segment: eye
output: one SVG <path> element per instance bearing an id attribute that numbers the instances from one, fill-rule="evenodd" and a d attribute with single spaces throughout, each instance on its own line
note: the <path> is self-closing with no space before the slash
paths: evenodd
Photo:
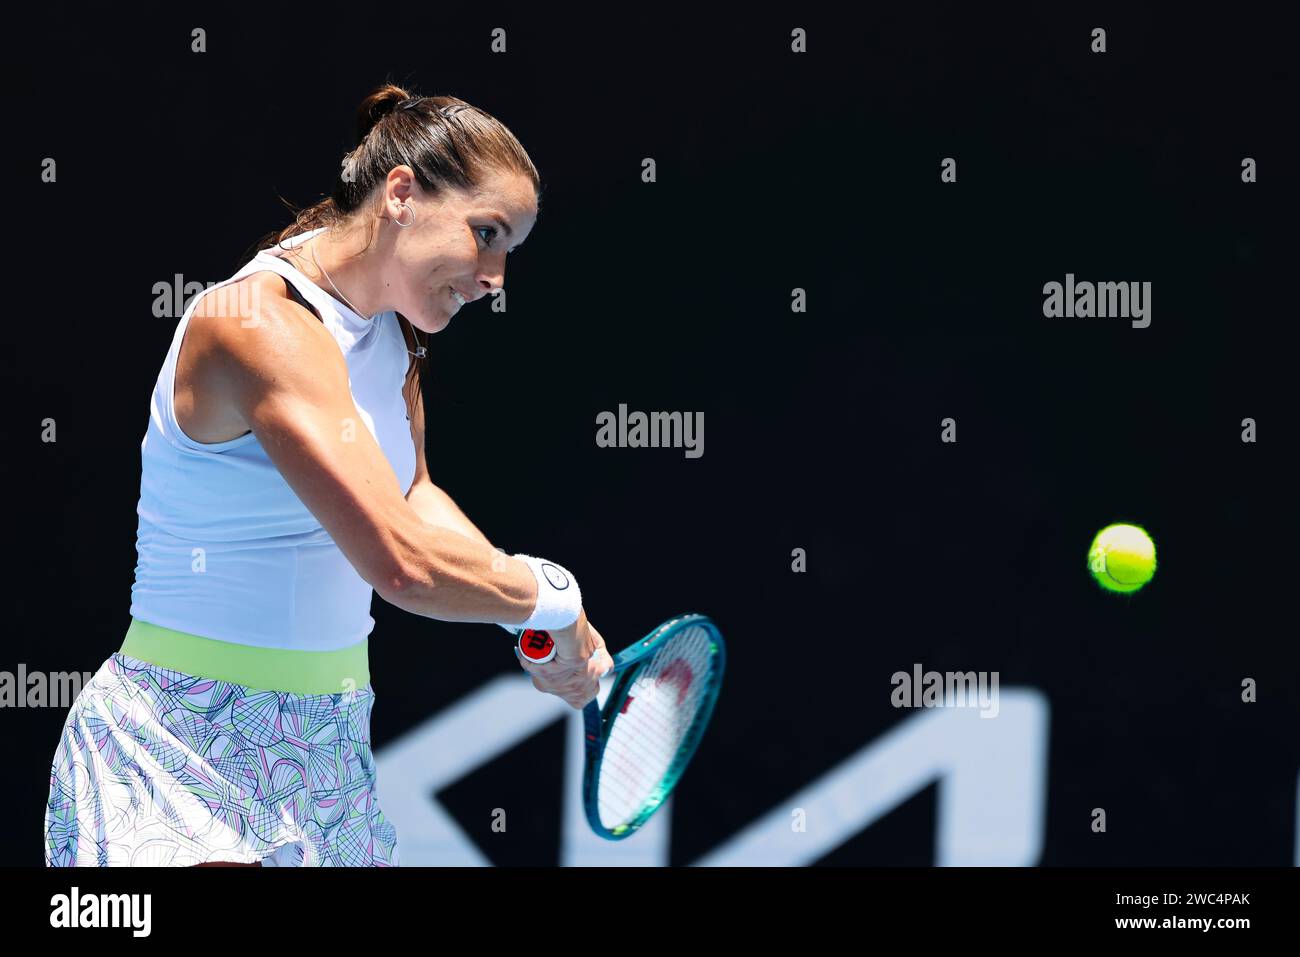
<path id="1" fill-rule="evenodd" d="M 486 245 L 491 245 L 491 241 L 495 238 L 499 231 L 496 227 L 486 226 L 484 227 L 477 227 L 476 230 L 480 235 L 485 231 L 491 234 L 491 236 L 485 238 L 484 241 Z"/>

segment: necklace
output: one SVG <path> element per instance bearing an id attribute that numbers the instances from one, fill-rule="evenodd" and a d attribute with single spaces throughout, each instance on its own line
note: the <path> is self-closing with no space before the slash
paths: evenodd
<path id="1" fill-rule="evenodd" d="M 341 292 L 335 284 L 327 272 L 317 259 L 314 244 L 311 250 L 313 261 L 317 267 L 325 277 L 339 297 L 345 303 L 352 309 L 354 313 L 363 318 L 369 320 L 371 317 L 364 316 Z"/>
<path id="2" fill-rule="evenodd" d="M 342 301 L 349 306 L 355 314 L 370 322 L 374 326 L 373 317 L 366 317 L 343 295 L 325 269 L 319 262 L 313 245 L 311 250 L 313 261 Z M 411 353 L 409 349 L 405 350 L 418 359 L 422 359 L 428 354 L 427 348 L 419 343 L 412 328 L 412 337 L 416 339 L 417 351 Z"/>

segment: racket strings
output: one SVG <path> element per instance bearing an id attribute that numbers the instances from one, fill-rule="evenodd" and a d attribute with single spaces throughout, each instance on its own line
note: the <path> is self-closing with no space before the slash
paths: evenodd
<path id="1" fill-rule="evenodd" d="M 708 692 L 714 659 L 712 637 L 706 628 L 697 626 L 684 629 L 640 665 L 633 678 L 623 707 L 613 717 L 602 759 L 597 791 L 597 803 L 602 823 L 611 829 L 636 819 L 647 806 L 655 804 L 672 783 L 668 778 Z"/>

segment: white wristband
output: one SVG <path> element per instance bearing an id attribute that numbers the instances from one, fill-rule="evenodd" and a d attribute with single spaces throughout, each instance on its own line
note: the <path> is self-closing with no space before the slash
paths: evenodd
<path id="1" fill-rule="evenodd" d="M 581 594 L 576 579 L 568 570 L 551 561 L 522 554 L 510 556 L 527 564 L 532 570 L 537 583 L 537 600 L 533 613 L 526 621 L 516 624 L 500 623 L 503 628 L 515 635 L 525 629 L 544 630 L 567 627 L 577 620 L 582 610 Z"/>

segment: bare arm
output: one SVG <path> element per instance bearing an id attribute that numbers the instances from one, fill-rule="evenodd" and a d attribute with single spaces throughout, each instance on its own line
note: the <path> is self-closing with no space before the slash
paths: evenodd
<path id="1" fill-rule="evenodd" d="M 326 530 L 364 580 L 385 600 L 411 613 L 450 621 L 521 622 L 530 616 L 536 603 L 536 581 L 527 565 L 498 553 L 481 537 L 428 523 L 403 496 L 395 475 L 351 398 L 346 363 L 334 339 L 306 310 L 281 295 L 267 294 L 253 297 L 235 296 L 229 311 L 203 317 L 212 346 L 206 357 L 210 381 L 221 382 L 221 394 L 259 441 L 286 481 Z"/>
<path id="2" fill-rule="evenodd" d="M 422 482 L 417 479 L 406 495 L 407 502 L 427 524 L 450 529 L 476 541 L 491 546 L 490 541 L 469 519 L 450 496 L 444 490 L 427 479 Z"/>

